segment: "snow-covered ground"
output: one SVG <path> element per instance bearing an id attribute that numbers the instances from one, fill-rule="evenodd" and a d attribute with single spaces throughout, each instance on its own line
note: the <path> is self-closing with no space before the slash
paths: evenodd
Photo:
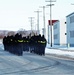
<path id="1" fill-rule="evenodd" d="M 51 49 L 47 48 L 45 50 L 45 56 L 41 56 L 27 52 L 25 52 L 24 51 L 23 56 L 17 56 L 8 52 L 3 50 L 3 46 L 4 45 L 0 44 L 0 75 L 42 75 L 40 74 L 44 75 L 42 74 L 47 75 L 51 75 L 51 74 L 55 75 L 59 75 L 57 74 L 62 75 L 68 74 L 69 71 L 69 75 L 70 75 L 71 72 L 71 75 L 73 75 L 74 73 L 74 71 L 71 69 L 74 69 L 74 67 L 72 67 L 73 62 L 74 63 L 73 61 L 71 65 L 71 62 L 68 62 L 64 61 L 64 62 L 59 60 L 59 62 L 57 59 L 53 58 L 53 60 L 49 55 L 47 58 L 47 55 L 54 54 L 58 55 L 69 56 L 73 58 L 74 57 L 74 53 L 73 51 L 69 52 L 71 51 L 65 51 L 58 49 L 59 50 L 55 49 Z M 64 66 L 65 68 L 65 69 L 63 68 Z M 66 63 L 67 65 L 64 64 Z"/>
<path id="2" fill-rule="evenodd" d="M 74 58 L 74 51 L 69 51 L 71 50 L 67 51 L 69 50 L 65 51 L 67 50 L 55 49 L 50 49 L 46 48 L 45 53 L 47 54 L 51 54 L 60 55 L 68 57 Z"/>
<path id="3" fill-rule="evenodd" d="M 45 52 L 47 54 L 51 54 L 60 55 L 72 58 L 74 58 L 74 47 L 70 47 L 64 46 L 53 45 L 51 48 L 50 45 L 47 45 Z"/>

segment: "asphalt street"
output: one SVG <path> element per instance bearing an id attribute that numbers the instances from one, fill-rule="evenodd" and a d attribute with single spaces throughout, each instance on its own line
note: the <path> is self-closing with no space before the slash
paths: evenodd
<path id="1" fill-rule="evenodd" d="M 23 56 L 17 56 L 13 54 L 10 54 L 10 53 L 3 50 L 2 46 L 0 46 L 0 75 L 74 75 L 74 60 L 63 58 L 61 59 L 57 57 L 50 55 L 41 56 L 27 52 L 25 52 L 24 51 Z"/>

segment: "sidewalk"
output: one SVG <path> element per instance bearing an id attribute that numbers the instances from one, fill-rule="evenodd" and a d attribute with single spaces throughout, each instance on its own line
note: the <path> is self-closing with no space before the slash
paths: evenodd
<path id="1" fill-rule="evenodd" d="M 50 49 L 54 49 L 66 51 L 74 52 L 74 47 L 68 47 L 65 45 L 53 45 L 51 48 L 49 44 L 47 44 L 47 48 Z"/>
<path id="2" fill-rule="evenodd" d="M 70 58 L 74 60 L 74 47 L 71 47 L 67 48 L 67 46 L 54 46 L 50 47 L 48 44 L 45 50 L 45 54 L 47 55 L 51 54 L 49 55 L 52 55 L 65 58 Z"/>

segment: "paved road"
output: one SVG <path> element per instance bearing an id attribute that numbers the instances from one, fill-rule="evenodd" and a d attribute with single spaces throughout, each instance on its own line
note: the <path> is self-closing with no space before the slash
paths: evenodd
<path id="1" fill-rule="evenodd" d="M 24 55 L 22 56 L 18 56 L 8 53 L 10 52 L 3 51 L 3 50 L 0 46 L 0 75 L 42 75 L 40 74 L 45 75 L 74 75 L 74 61 L 72 60 L 59 59 L 49 55 L 43 56 L 38 56 L 38 55 L 25 52 L 24 51 Z"/>

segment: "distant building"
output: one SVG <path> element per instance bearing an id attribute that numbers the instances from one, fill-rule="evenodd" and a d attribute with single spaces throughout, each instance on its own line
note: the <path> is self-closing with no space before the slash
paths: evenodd
<path id="1" fill-rule="evenodd" d="M 60 24 L 60 21 L 58 20 L 54 23 L 53 28 L 53 35 L 54 41 L 54 45 L 66 45 L 66 27 L 65 23 Z"/>
<path id="2" fill-rule="evenodd" d="M 51 33 L 50 26 L 51 28 L 50 21 L 49 19 L 48 22 L 48 28 L 49 26 L 48 35 L 48 42 L 51 43 Z M 53 27 L 55 22 L 59 20 L 52 20 L 52 44 L 54 39 L 53 38 Z"/>
<path id="3" fill-rule="evenodd" d="M 72 47 L 74 47 L 74 12 L 66 16 L 66 20 L 67 28 L 67 44 L 68 44 Z"/>
<path id="4" fill-rule="evenodd" d="M 60 24 L 60 21 L 58 20 L 52 20 L 52 41 L 53 45 L 66 45 L 66 27 L 65 23 Z M 50 20 L 48 21 L 49 25 L 49 41 L 51 44 L 51 35 L 50 24 Z"/>

